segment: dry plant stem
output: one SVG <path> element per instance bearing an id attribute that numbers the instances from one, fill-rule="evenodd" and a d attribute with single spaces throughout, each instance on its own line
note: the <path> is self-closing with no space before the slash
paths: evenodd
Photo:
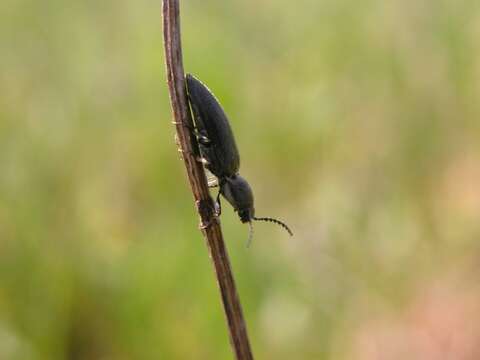
<path id="1" fill-rule="evenodd" d="M 171 103 L 179 148 L 185 163 L 188 178 L 200 218 L 202 231 L 207 242 L 211 259 L 214 266 L 228 324 L 231 344 L 235 353 L 236 359 L 245 360 L 253 359 L 248 337 L 246 326 L 231 269 L 220 226 L 214 214 L 214 203 L 210 196 L 204 171 L 203 166 L 196 158 L 198 151 L 198 145 L 189 128 L 192 129 L 192 121 L 186 96 L 180 32 L 179 5 L 179 0 L 163 0 L 163 27 L 167 77 Z"/>

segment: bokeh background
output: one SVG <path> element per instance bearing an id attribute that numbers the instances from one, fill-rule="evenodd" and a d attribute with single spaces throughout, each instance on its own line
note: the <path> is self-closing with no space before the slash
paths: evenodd
<path id="1" fill-rule="evenodd" d="M 245 248 L 248 230 L 227 205 L 223 208 L 222 223 L 249 328 L 252 345 L 258 359 L 480 359 L 480 61 L 480 3 L 476 0 L 372 0 L 234 1 L 182 0 L 182 28 L 185 68 L 208 84 L 229 114 L 242 158 L 242 172 L 255 190 L 257 215 L 283 218 L 295 232 L 293 239 L 271 224 L 257 222 L 252 248 Z M 164 71 L 160 0 L 118 1 L 1 0 L 0 13 L 0 359 L 232 359 L 220 298 L 181 162 L 176 149 Z"/>

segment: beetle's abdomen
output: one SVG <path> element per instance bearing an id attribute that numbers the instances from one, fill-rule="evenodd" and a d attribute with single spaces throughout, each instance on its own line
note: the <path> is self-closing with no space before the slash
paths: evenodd
<path id="1" fill-rule="evenodd" d="M 201 155 L 209 162 L 206 166 L 214 175 L 220 178 L 234 175 L 238 172 L 240 160 L 235 140 L 227 117 L 225 113 L 217 100 L 205 85 L 188 73 L 186 78 L 191 107 L 193 112 L 196 129 L 202 135 L 207 137 L 209 141 L 208 144 L 199 144 Z"/>

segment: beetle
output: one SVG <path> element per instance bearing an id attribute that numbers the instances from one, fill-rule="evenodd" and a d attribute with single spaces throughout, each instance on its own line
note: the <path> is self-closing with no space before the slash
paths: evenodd
<path id="1" fill-rule="evenodd" d="M 281 226 L 293 237 L 292 231 L 286 224 L 274 218 L 266 217 L 256 217 L 255 214 L 253 193 L 249 184 L 243 177 L 239 175 L 240 157 L 233 133 L 228 118 L 218 101 L 210 90 L 200 81 L 191 74 L 186 74 L 186 81 L 188 98 L 193 115 L 195 135 L 199 146 L 201 160 L 206 168 L 217 178 L 217 184 L 209 187 L 219 186 L 219 191 L 215 200 L 218 207 L 217 216 L 221 214 L 220 194 L 227 200 L 238 214 L 242 223 L 248 223 L 250 229 L 247 247 L 251 242 L 253 231 L 252 221 L 266 221 L 275 223 Z"/>

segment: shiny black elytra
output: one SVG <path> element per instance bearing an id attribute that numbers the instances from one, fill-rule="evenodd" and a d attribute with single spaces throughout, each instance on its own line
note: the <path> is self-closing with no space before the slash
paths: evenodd
<path id="1" fill-rule="evenodd" d="M 256 218 L 255 214 L 253 193 L 247 181 L 238 174 L 240 163 L 240 159 L 233 133 L 226 115 L 216 98 L 204 84 L 188 73 L 186 77 L 188 95 L 195 125 L 195 131 L 201 156 L 206 168 L 217 177 L 219 192 L 217 196 L 218 215 L 221 211 L 220 194 L 230 203 L 239 216 L 242 223 L 248 223 L 250 228 L 248 243 L 250 244 L 253 232 L 252 220 L 273 222 L 281 226 L 292 236 L 293 234 L 287 225 L 277 219 L 266 217 Z"/>

